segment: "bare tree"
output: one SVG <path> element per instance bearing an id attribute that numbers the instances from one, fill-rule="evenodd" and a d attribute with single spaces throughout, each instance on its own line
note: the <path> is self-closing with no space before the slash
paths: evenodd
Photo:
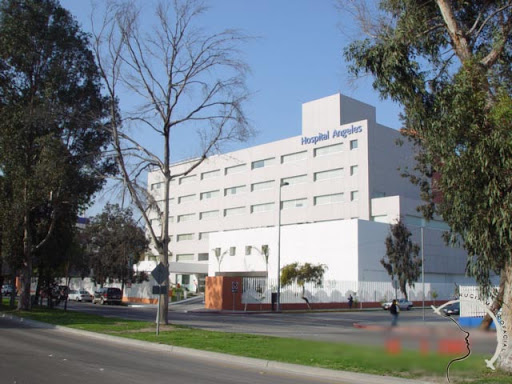
<path id="1" fill-rule="evenodd" d="M 93 29 L 96 56 L 108 91 L 112 100 L 111 113 L 115 155 L 121 171 L 122 181 L 128 190 L 134 204 L 142 215 L 155 248 L 163 265 L 169 268 L 169 189 L 171 180 L 188 174 L 198 166 L 210 155 L 218 151 L 222 144 L 228 141 L 245 140 L 253 134 L 242 107 L 249 97 L 245 84 L 245 76 L 249 68 L 240 58 L 239 46 L 249 38 L 235 30 L 227 30 L 216 33 L 209 33 L 194 26 L 206 9 L 203 2 L 195 0 L 176 0 L 172 2 L 160 1 L 156 7 L 151 30 L 144 29 L 141 19 L 144 14 L 134 1 L 110 1 L 106 7 L 102 23 Z M 200 143 L 199 154 L 181 174 L 171 174 L 171 150 L 177 144 L 172 139 L 176 130 L 198 134 Z M 154 198 L 148 193 L 144 179 L 149 171 L 160 171 L 164 186 L 162 201 L 157 204 Z M 134 136 L 126 133 L 128 126 L 138 129 L 146 138 L 151 134 L 161 146 L 158 153 L 140 143 Z M 137 97 L 137 106 L 118 112 L 117 103 L 122 92 L 127 92 Z M 168 323 L 168 295 L 164 294 L 160 301 L 160 323 Z M 156 214 L 160 220 L 161 233 L 156 233 L 150 222 L 151 215 Z"/>

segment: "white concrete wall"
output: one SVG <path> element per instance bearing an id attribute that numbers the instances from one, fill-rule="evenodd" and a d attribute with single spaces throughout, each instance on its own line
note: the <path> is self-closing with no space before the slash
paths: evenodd
<path id="1" fill-rule="evenodd" d="M 369 166 L 370 194 L 370 198 L 381 197 L 383 193 L 387 196 L 398 195 L 404 197 L 417 199 L 419 196 L 419 188 L 411 183 L 408 178 L 401 177 L 401 173 L 407 169 L 412 172 L 415 163 L 414 156 L 414 146 L 396 130 L 377 124 L 376 129 L 369 130 L 368 147 Z M 397 140 L 401 141 L 403 145 L 397 145 Z"/>
<path id="2" fill-rule="evenodd" d="M 383 281 L 387 282 L 391 279 L 380 262 L 386 252 L 385 245 L 385 239 L 388 235 L 389 231 L 389 224 L 360 220 L 358 223 L 358 254 L 359 258 L 358 279 L 361 281 Z"/>
<path id="3" fill-rule="evenodd" d="M 357 242 L 357 220 L 343 220 L 299 225 L 286 225 L 281 227 L 281 238 L 280 257 L 281 267 L 294 262 L 318 264 L 326 264 L 328 269 L 325 275 L 325 280 L 337 280 L 356 281 L 358 273 Z M 220 272 L 266 271 L 264 259 L 258 252 L 253 250 L 250 256 L 245 256 L 245 247 L 251 245 L 261 249 L 261 245 L 265 244 L 269 245 L 268 277 L 277 278 L 277 244 L 278 232 L 276 227 L 247 230 L 220 232 L 211 235 L 210 240 L 211 249 L 209 267 L 209 275 L 212 276 L 219 271 L 219 266 L 212 249 L 219 247 L 223 253 L 226 252 L 220 267 Z M 229 256 L 229 247 L 236 247 L 236 256 Z"/>
<path id="4" fill-rule="evenodd" d="M 281 227 L 280 267 L 294 262 L 320 264 L 326 264 L 328 269 L 324 280 L 386 282 L 391 279 L 379 261 L 385 256 L 385 239 L 389 234 L 389 224 L 360 220 L 340 220 L 334 221 L 297 225 L 287 225 Z M 270 278 L 277 278 L 277 227 L 245 230 L 219 232 L 210 236 L 210 246 L 212 250 L 210 254 L 209 275 L 214 275 L 218 270 L 218 264 L 212 251 L 219 246 L 223 252 L 228 252 L 230 247 L 236 247 L 236 256 L 231 256 L 226 253 L 221 264 L 220 272 L 266 272 L 265 260 L 256 250 L 249 256 L 245 256 L 245 247 L 251 245 L 261 249 L 261 244 L 268 244 L 270 249 L 268 272 Z M 424 234 L 424 243 L 425 281 L 435 283 L 467 283 L 473 280 L 464 277 L 464 269 L 466 260 L 464 250 L 445 246 L 440 231 L 426 228 Z M 421 245 L 419 228 L 409 228 L 412 234 L 412 242 Z"/>

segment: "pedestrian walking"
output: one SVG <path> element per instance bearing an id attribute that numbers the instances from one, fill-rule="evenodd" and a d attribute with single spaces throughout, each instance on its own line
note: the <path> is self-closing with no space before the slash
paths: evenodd
<path id="1" fill-rule="evenodd" d="M 348 299 L 348 303 L 349 309 L 351 309 L 353 304 L 353 298 L 351 294 L 350 294 Z"/>
<path id="2" fill-rule="evenodd" d="M 392 316 L 392 320 L 391 325 L 392 327 L 397 325 L 398 318 L 399 312 L 400 310 L 396 299 L 394 299 L 389 309 Z"/>

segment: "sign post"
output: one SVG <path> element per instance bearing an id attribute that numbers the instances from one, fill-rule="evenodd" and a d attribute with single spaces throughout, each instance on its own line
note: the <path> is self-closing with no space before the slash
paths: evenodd
<path id="1" fill-rule="evenodd" d="M 153 270 L 151 273 L 155 280 L 158 284 L 158 303 L 157 307 L 156 328 L 156 335 L 159 336 L 159 328 L 160 308 L 160 304 L 162 293 L 162 288 L 167 286 L 162 286 L 162 283 L 166 280 L 168 273 L 167 269 L 161 261 Z M 153 293 L 155 293 L 155 289 L 153 289 Z"/>
<path id="2" fill-rule="evenodd" d="M 233 303 L 233 311 L 235 311 L 235 301 L 236 293 L 238 293 L 239 286 L 238 281 L 233 281 L 232 284 Z"/>

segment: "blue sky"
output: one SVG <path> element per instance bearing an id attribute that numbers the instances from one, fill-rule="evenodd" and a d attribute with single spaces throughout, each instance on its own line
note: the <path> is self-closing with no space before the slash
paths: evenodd
<path id="1" fill-rule="evenodd" d="M 240 29 L 247 35 L 258 37 L 243 47 L 243 57 L 252 69 L 247 82 L 250 91 L 254 94 L 246 109 L 248 116 L 258 135 L 249 141 L 229 149 L 236 149 L 270 142 L 301 134 L 301 104 L 305 102 L 340 92 L 377 107 L 377 121 L 396 130 L 400 125 L 398 115 L 401 108 L 389 101 L 382 101 L 372 87 L 368 78 L 352 82 L 341 52 L 354 36 L 358 37 L 353 20 L 346 14 L 341 14 L 334 6 L 334 0 L 210 0 L 210 10 L 203 17 L 205 27 L 217 31 L 228 28 Z M 75 16 L 85 31 L 90 31 L 91 3 L 86 0 L 61 0 L 61 4 Z M 174 153 L 173 162 L 191 155 L 184 151 Z M 98 198 L 97 205 L 103 206 L 106 198 Z M 149 0 L 144 0 L 144 5 L 149 4 Z"/>

